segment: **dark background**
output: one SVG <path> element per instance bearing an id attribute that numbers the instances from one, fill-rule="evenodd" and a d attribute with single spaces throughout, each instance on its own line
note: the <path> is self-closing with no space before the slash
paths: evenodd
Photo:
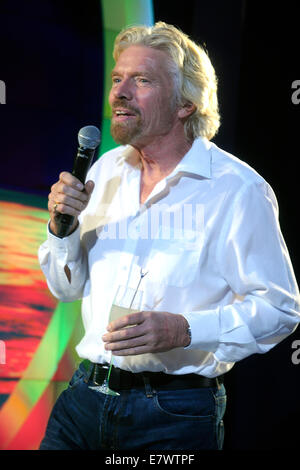
<path id="1" fill-rule="evenodd" d="M 1 49 L 0 66 L 0 79 L 6 83 L 6 105 L 0 107 L 0 128 L 1 152 L 4 169 L 0 174 L 0 184 L 2 188 L 39 194 L 46 197 L 50 187 L 57 179 L 59 173 L 63 170 L 72 170 L 74 157 L 77 149 L 77 135 L 80 128 L 86 125 L 101 126 L 103 75 L 103 51 L 101 5 L 100 0 L 88 0 L 84 8 L 82 3 L 70 0 L 0 0 L 0 45 Z"/>
<path id="2" fill-rule="evenodd" d="M 103 52 L 101 9 L 99 0 L 88 0 L 84 9 L 79 2 L 51 0 L 0 0 L 0 79 L 5 81 L 7 89 L 7 104 L 0 107 L 0 127 L 1 157 L 0 188 L 37 194 L 46 197 L 59 172 L 71 169 L 77 145 L 77 132 L 83 125 L 92 124 L 101 128 Z M 296 2 L 264 2 L 241 0 L 212 1 L 190 0 L 179 2 L 172 0 L 153 0 L 155 20 L 162 20 L 177 26 L 207 48 L 219 80 L 219 96 L 222 125 L 214 143 L 249 163 L 272 185 L 279 202 L 281 228 L 289 249 L 297 278 L 299 278 L 299 257 L 297 224 L 298 204 L 298 135 L 300 108 L 291 102 L 292 82 L 300 78 L 297 44 L 299 14 Z M 227 376 L 228 406 L 225 419 L 225 450 L 246 450 L 298 449 L 298 433 L 297 426 L 300 420 L 300 366 L 292 363 L 292 342 L 300 337 L 297 331 L 265 355 L 255 355 L 239 362 Z"/>

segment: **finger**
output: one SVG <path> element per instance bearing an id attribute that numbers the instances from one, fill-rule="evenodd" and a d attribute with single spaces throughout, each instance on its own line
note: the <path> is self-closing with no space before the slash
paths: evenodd
<path id="1" fill-rule="evenodd" d="M 59 212 L 58 205 L 59 207 L 59 202 L 57 202 L 55 201 L 53 205 L 52 210 L 54 213 Z"/>
<path id="2" fill-rule="evenodd" d="M 136 312 L 131 314 L 125 315 L 109 323 L 108 327 L 107 325 L 107 330 L 110 332 L 118 330 L 125 328 L 129 326 L 136 325 L 143 323 L 145 320 L 145 315 L 143 314 L 147 313 L 142 311 L 140 312 Z"/>
<path id="3" fill-rule="evenodd" d="M 60 195 L 65 195 L 81 201 L 86 202 L 89 200 L 89 194 L 88 194 L 84 191 L 80 191 L 69 185 L 65 183 L 61 182 L 60 182 L 52 189 L 51 193 L 52 197 L 57 198 L 59 194 Z"/>
<path id="4" fill-rule="evenodd" d="M 56 197 L 55 203 L 60 204 L 60 208 L 64 207 L 62 206 L 67 206 L 72 208 L 80 213 L 87 206 L 88 200 L 85 200 L 77 199 L 68 195 L 64 194 L 59 194 Z"/>
<path id="5" fill-rule="evenodd" d="M 48 208 L 50 212 L 70 213 L 70 207 L 71 209 L 71 215 L 78 216 L 86 207 L 89 201 L 89 196 L 83 192 L 78 191 L 62 183 L 55 185 L 54 186 L 48 198 Z"/>
<path id="6" fill-rule="evenodd" d="M 69 186 L 73 187 L 73 188 L 78 190 L 81 191 L 84 189 L 84 186 L 79 179 L 75 177 L 75 176 L 68 172 L 64 171 L 65 172 L 61 172 L 59 176 L 59 180 Z"/>
<path id="7" fill-rule="evenodd" d="M 67 214 L 77 217 L 78 217 L 80 213 L 86 205 L 83 204 L 78 201 L 74 200 L 70 205 L 69 203 L 60 201 L 61 197 L 59 196 L 58 195 L 54 201 L 51 200 L 48 204 L 48 207 L 49 211 L 55 215 L 58 213 Z"/>
<path id="8" fill-rule="evenodd" d="M 105 349 L 112 352 L 113 353 L 120 351 L 127 351 L 127 352 L 135 350 L 142 347 L 147 347 L 148 352 L 150 351 L 151 347 L 150 343 L 149 345 L 149 340 L 147 335 L 142 336 L 137 338 L 133 338 L 129 340 L 105 344 Z"/>
<path id="9" fill-rule="evenodd" d="M 110 333 L 106 333 L 102 336 L 102 340 L 107 343 L 119 342 L 122 341 L 129 340 L 133 338 L 137 338 L 142 336 L 148 333 L 145 328 L 141 325 L 136 325 L 134 326 L 120 329 Z"/>
<path id="10" fill-rule="evenodd" d="M 89 196 L 90 196 L 94 188 L 94 186 L 95 186 L 93 181 L 89 180 L 85 185 L 85 190 L 88 195 Z"/>
<path id="11" fill-rule="evenodd" d="M 58 201 L 54 198 L 52 194 L 49 194 L 48 199 L 48 209 L 50 213 L 54 213 L 54 214 L 58 212 L 59 210 L 59 201 Z"/>

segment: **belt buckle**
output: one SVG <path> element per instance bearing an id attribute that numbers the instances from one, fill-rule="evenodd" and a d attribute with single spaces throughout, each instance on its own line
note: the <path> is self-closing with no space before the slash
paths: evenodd
<path id="1" fill-rule="evenodd" d="M 110 367 L 105 365 L 99 364 L 95 364 L 92 373 L 92 380 L 95 385 L 101 386 L 107 376 L 109 368 Z M 99 371 L 104 369 L 107 372 L 103 374 L 103 378 L 101 383 L 98 382 L 98 376 L 100 375 Z"/>

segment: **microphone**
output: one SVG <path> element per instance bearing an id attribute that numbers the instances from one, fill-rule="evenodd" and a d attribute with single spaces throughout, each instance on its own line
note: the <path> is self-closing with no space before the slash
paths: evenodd
<path id="1" fill-rule="evenodd" d="M 81 128 L 78 134 L 78 139 L 79 145 L 72 172 L 72 175 L 79 179 L 84 185 L 86 177 L 94 156 L 95 150 L 99 144 L 101 139 L 101 135 L 99 129 L 94 126 L 88 126 Z M 57 225 L 57 236 L 61 238 L 65 237 L 67 234 L 74 221 L 74 216 L 67 214 L 62 214 L 58 212 L 55 216 L 55 221 Z"/>

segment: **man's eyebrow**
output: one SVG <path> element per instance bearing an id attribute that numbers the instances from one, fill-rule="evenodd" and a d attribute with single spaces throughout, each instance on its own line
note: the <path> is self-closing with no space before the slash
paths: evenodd
<path id="1" fill-rule="evenodd" d="M 131 72 L 130 75 L 133 76 L 145 76 L 149 77 L 149 78 L 153 76 L 153 72 L 152 74 L 151 71 L 139 70 L 140 71 Z M 111 75 L 111 77 L 122 75 L 122 72 L 117 70 L 112 70 Z"/>

